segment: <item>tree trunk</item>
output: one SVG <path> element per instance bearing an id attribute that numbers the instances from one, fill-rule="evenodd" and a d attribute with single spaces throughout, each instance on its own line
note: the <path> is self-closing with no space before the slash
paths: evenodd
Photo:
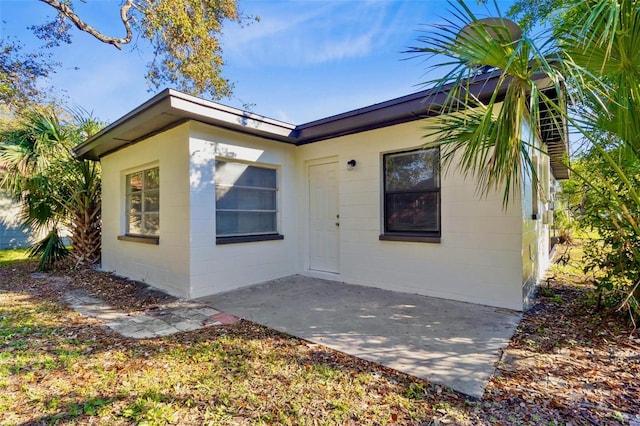
<path id="1" fill-rule="evenodd" d="M 72 249 L 71 255 L 75 263 L 75 266 L 81 268 L 88 268 L 100 262 L 101 258 L 101 229 L 100 204 L 92 200 L 89 202 L 87 207 L 74 213 L 70 227 L 71 231 Z"/>

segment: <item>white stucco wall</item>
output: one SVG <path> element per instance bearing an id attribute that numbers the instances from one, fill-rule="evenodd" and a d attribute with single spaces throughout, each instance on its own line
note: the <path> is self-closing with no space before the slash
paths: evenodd
<path id="1" fill-rule="evenodd" d="M 189 235 L 190 208 L 189 203 L 189 152 L 188 148 L 189 124 L 183 124 L 106 156 L 102 160 L 103 187 L 102 202 L 102 269 L 156 286 L 171 294 L 183 297 L 189 297 L 189 260 L 190 256 Z M 117 236 L 125 234 L 125 176 L 130 173 L 159 165 L 160 181 L 160 239 L 158 245 L 118 240 Z"/>
<path id="2" fill-rule="evenodd" d="M 482 199 L 477 195 L 475 180 L 465 179 L 452 168 L 441 176 L 441 205 L 442 237 L 439 243 L 381 241 L 382 223 L 382 156 L 386 153 L 418 148 L 424 144 L 422 123 L 412 122 L 300 146 L 295 146 L 238 133 L 195 122 L 189 122 L 103 157 L 103 269 L 149 283 L 175 295 L 194 298 L 294 274 L 304 274 L 357 284 L 520 310 L 523 306 L 523 282 L 528 264 L 523 261 L 525 252 L 537 239 L 540 223 L 526 220 L 527 191 L 514 195 L 509 210 L 503 211 L 501 191 Z M 216 158 L 228 158 L 276 168 L 278 172 L 278 230 L 285 238 L 281 240 L 215 245 L 215 196 L 214 175 Z M 337 161 L 339 177 L 339 272 L 335 274 L 314 272 L 309 269 L 309 221 L 308 166 L 325 161 Z M 156 165 L 160 166 L 160 243 L 153 245 L 117 240 L 124 232 L 124 178 L 126 174 Z M 346 162 L 353 158 L 358 166 L 349 170 Z"/>
<path id="3" fill-rule="evenodd" d="M 413 122 L 301 146 L 298 150 L 298 170 L 305 183 L 307 165 L 316 159 L 337 155 L 340 175 L 340 273 L 334 276 L 336 280 L 394 290 L 472 302 L 514 309 L 522 309 L 521 270 L 521 246 L 522 215 L 517 197 L 508 212 L 502 211 L 502 194 L 494 194 L 483 200 L 476 195 L 473 179 L 466 180 L 452 169 L 441 178 L 442 234 L 441 243 L 382 241 L 378 238 L 382 229 L 382 154 L 419 147 L 424 144 L 422 123 Z M 298 268 L 304 273 L 316 275 L 308 270 L 308 234 L 304 225 L 301 229 L 301 261 Z M 308 214 L 308 197 L 302 192 L 298 206 L 300 224 L 304 224 Z M 349 171 L 346 163 L 351 159 L 357 160 L 357 166 Z"/>
<path id="4" fill-rule="evenodd" d="M 191 286 L 190 297 L 197 297 L 226 291 L 252 284 L 297 273 L 298 244 L 296 236 L 297 231 L 296 196 L 300 190 L 295 162 L 295 146 L 240 134 L 198 123 L 192 122 L 189 142 L 191 214 L 190 244 L 191 248 L 190 265 Z M 215 230 L 215 187 L 213 182 L 216 157 L 249 162 L 253 164 L 276 168 L 278 177 L 278 231 L 285 236 L 283 240 L 251 242 L 216 245 Z"/>
<path id="5" fill-rule="evenodd" d="M 552 177 L 549 158 L 545 153 L 546 147 L 535 139 L 536 150 L 531 149 L 531 155 L 535 157 L 534 164 L 540 184 L 538 189 L 533 188 L 531 176 L 525 176 L 521 187 L 522 195 L 522 292 L 524 307 L 529 306 L 539 280 L 544 276 L 550 262 L 549 252 L 550 248 L 550 227 L 548 223 L 548 217 L 553 213 L 549 211 L 549 193 Z"/>

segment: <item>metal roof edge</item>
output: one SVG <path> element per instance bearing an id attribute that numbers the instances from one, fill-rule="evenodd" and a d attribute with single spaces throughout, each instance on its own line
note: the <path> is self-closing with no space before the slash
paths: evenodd
<path id="1" fill-rule="evenodd" d="M 160 130 L 172 127 L 175 123 L 193 120 L 229 129 L 284 142 L 295 143 L 291 136 L 295 129 L 294 125 L 189 95 L 173 89 L 165 89 L 144 103 L 109 125 L 71 150 L 77 158 L 97 159 L 102 156 L 155 134 Z M 148 120 L 156 120 L 155 124 L 150 124 Z"/>
<path id="2" fill-rule="evenodd" d="M 75 147 L 71 151 L 76 158 L 83 158 L 91 149 L 95 147 L 97 141 L 105 135 L 127 121 L 160 102 L 164 100 L 171 95 L 172 89 L 165 89 L 120 118 L 108 125 L 97 133 Z"/>

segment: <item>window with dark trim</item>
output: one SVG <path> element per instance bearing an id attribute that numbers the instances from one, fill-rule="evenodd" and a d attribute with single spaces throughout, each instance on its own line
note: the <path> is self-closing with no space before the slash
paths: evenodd
<path id="1" fill-rule="evenodd" d="M 238 162 L 217 160 L 215 174 L 216 196 L 216 229 L 217 243 L 234 242 L 244 242 L 274 239 L 279 239 L 277 227 L 277 169 L 262 167 Z"/>
<path id="2" fill-rule="evenodd" d="M 440 237 L 441 228 L 440 219 L 440 154 L 438 148 L 431 148 L 385 154 L 383 158 L 384 194 L 384 232 L 380 239 L 401 239 L 415 237 Z"/>
<path id="3" fill-rule="evenodd" d="M 126 234 L 131 236 L 154 237 L 158 237 L 160 230 L 160 222 L 159 207 L 160 201 L 159 178 L 159 167 L 155 167 L 126 175 L 126 189 L 125 193 L 126 203 Z"/>

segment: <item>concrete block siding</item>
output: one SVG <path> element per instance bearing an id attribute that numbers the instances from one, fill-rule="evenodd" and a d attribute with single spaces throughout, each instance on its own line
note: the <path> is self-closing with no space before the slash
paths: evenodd
<path id="1" fill-rule="evenodd" d="M 442 237 L 440 243 L 421 243 L 378 240 L 382 227 L 382 154 L 421 147 L 425 142 L 421 128 L 425 124 L 407 123 L 320 142 L 299 147 L 300 168 L 304 168 L 304 162 L 338 153 L 338 163 L 340 170 L 340 242 L 341 270 L 338 279 L 350 283 L 516 309 L 522 309 L 522 298 L 520 284 L 522 274 L 520 262 L 522 218 L 518 199 L 506 212 L 502 209 L 502 194 L 494 194 L 481 201 L 475 192 L 475 183 L 452 170 L 441 175 L 441 205 Z M 302 196 L 298 205 L 302 221 L 307 214 L 306 200 Z M 357 166 L 350 171 L 345 163 L 352 158 L 357 159 Z M 304 255 L 299 268 L 305 273 Z M 308 246 L 303 238 L 302 249 Z"/>
<path id="2" fill-rule="evenodd" d="M 561 163 L 537 161 L 536 167 L 546 184 L 534 189 L 524 176 L 519 189 L 512 195 L 509 209 L 503 209 L 500 189 L 480 200 L 475 191 L 476 183 L 451 169 L 441 175 L 441 237 L 410 241 L 379 237 L 383 230 L 383 155 L 423 147 L 425 122 L 449 100 L 448 87 L 436 87 L 304 124 L 294 125 L 192 96 L 172 89 L 164 90 L 73 149 L 77 157 L 103 161 L 103 267 L 187 298 L 213 294 L 292 274 L 300 274 L 432 296 L 437 296 L 520 310 L 547 263 L 548 225 L 529 209 L 544 213 L 549 202 L 539 194 L 552 178 L 568 179 L 569 169 Z M 245 162 L 277 171 L 277 240 L 244 242 L 244 238 L 216 242 L 215 164 L 218 159 Z M 126 221 L 124 183 L 126 174 L 152 166 L 160 168 L 160 244 L 141 244 L 143 240 L 124 235 Z M 544 133 L 544 145 L 525 124 L 520 135 L 527 137 L 532 156 L 546 147 L 557 156 L 568 154 L 568 142 L 561 116 Z M 490 100 L 502 76 L 497 70 L 470 80 L 468 90 L 482 102 Z M 539 89 L 558 97 L 563 96 L 551 82 L 541 80 Z M 557 114 L 540 104 L 541 111 L 553 117 Z M 346 166 L 352 159 L 358 164 L 354 167 Z"/>
<path id="3" fill-rule="evenodd" d="M 102 159 L 103 198 L 102 231 L 102 268 L 108 271 L 153 285 L 177 296 L 188 297 L 190 277 L 189 262 L 191 248 L 189 238 L 190 201 L 189 196 L 189 159 L 188 152 L 189 124 L 183 124 L 151 137 L 140 143 L 114 153 Z M 125 178 L 127 174 L 156 166 L 160 169 L 160 240 L 158 245 L 146 244 L 118 240 L 117 236 L 125 234 Z"/>
<path id="4" fill-rule="evenodd" d="M 517 195 L 506 212 L 502 207 L 502 194 L 497 193 L 480 200 L 475 191 L 475 183 L 452 170 L 441 174 L 441 206 L 442 236 L 440 244 L 378 240 L 382 227 L 382 157 L 384 153 L 413 149 L 424 145 L 422 123 L 412 122 L 357 133 L 299 146 L 223 129 L 194 121 L 190 121 L 102 157 L 104 188 L 120 189 L 105 191 L 103 202 L 103 268 L 156 286 L 178 296 L 195 298 L 294 274 L 318 275 L 338 281 L 521 310 L 523 306 L 524 247 L 523 230 L 525 226 L 522 202 Z M 215 187 L 213 181 L 216 158 L 228 158 L 276 168 L 278 172 L 278 228 L 284 240 L 215 245 Z M 308 167 L 324 159 L 337 162 L 339 187 L 339 273 L 321 274 L 309 270 L 309 222 Z M 160 166 L 160 238 L 158 246 L 117 240 L 124 231 L 124 175 L 151 165 Z M 350 159 L 358 161 L 355 168 L 347 168 Z M 538 230 L 525 238 L 535 238 L 542 230 Z"/>

